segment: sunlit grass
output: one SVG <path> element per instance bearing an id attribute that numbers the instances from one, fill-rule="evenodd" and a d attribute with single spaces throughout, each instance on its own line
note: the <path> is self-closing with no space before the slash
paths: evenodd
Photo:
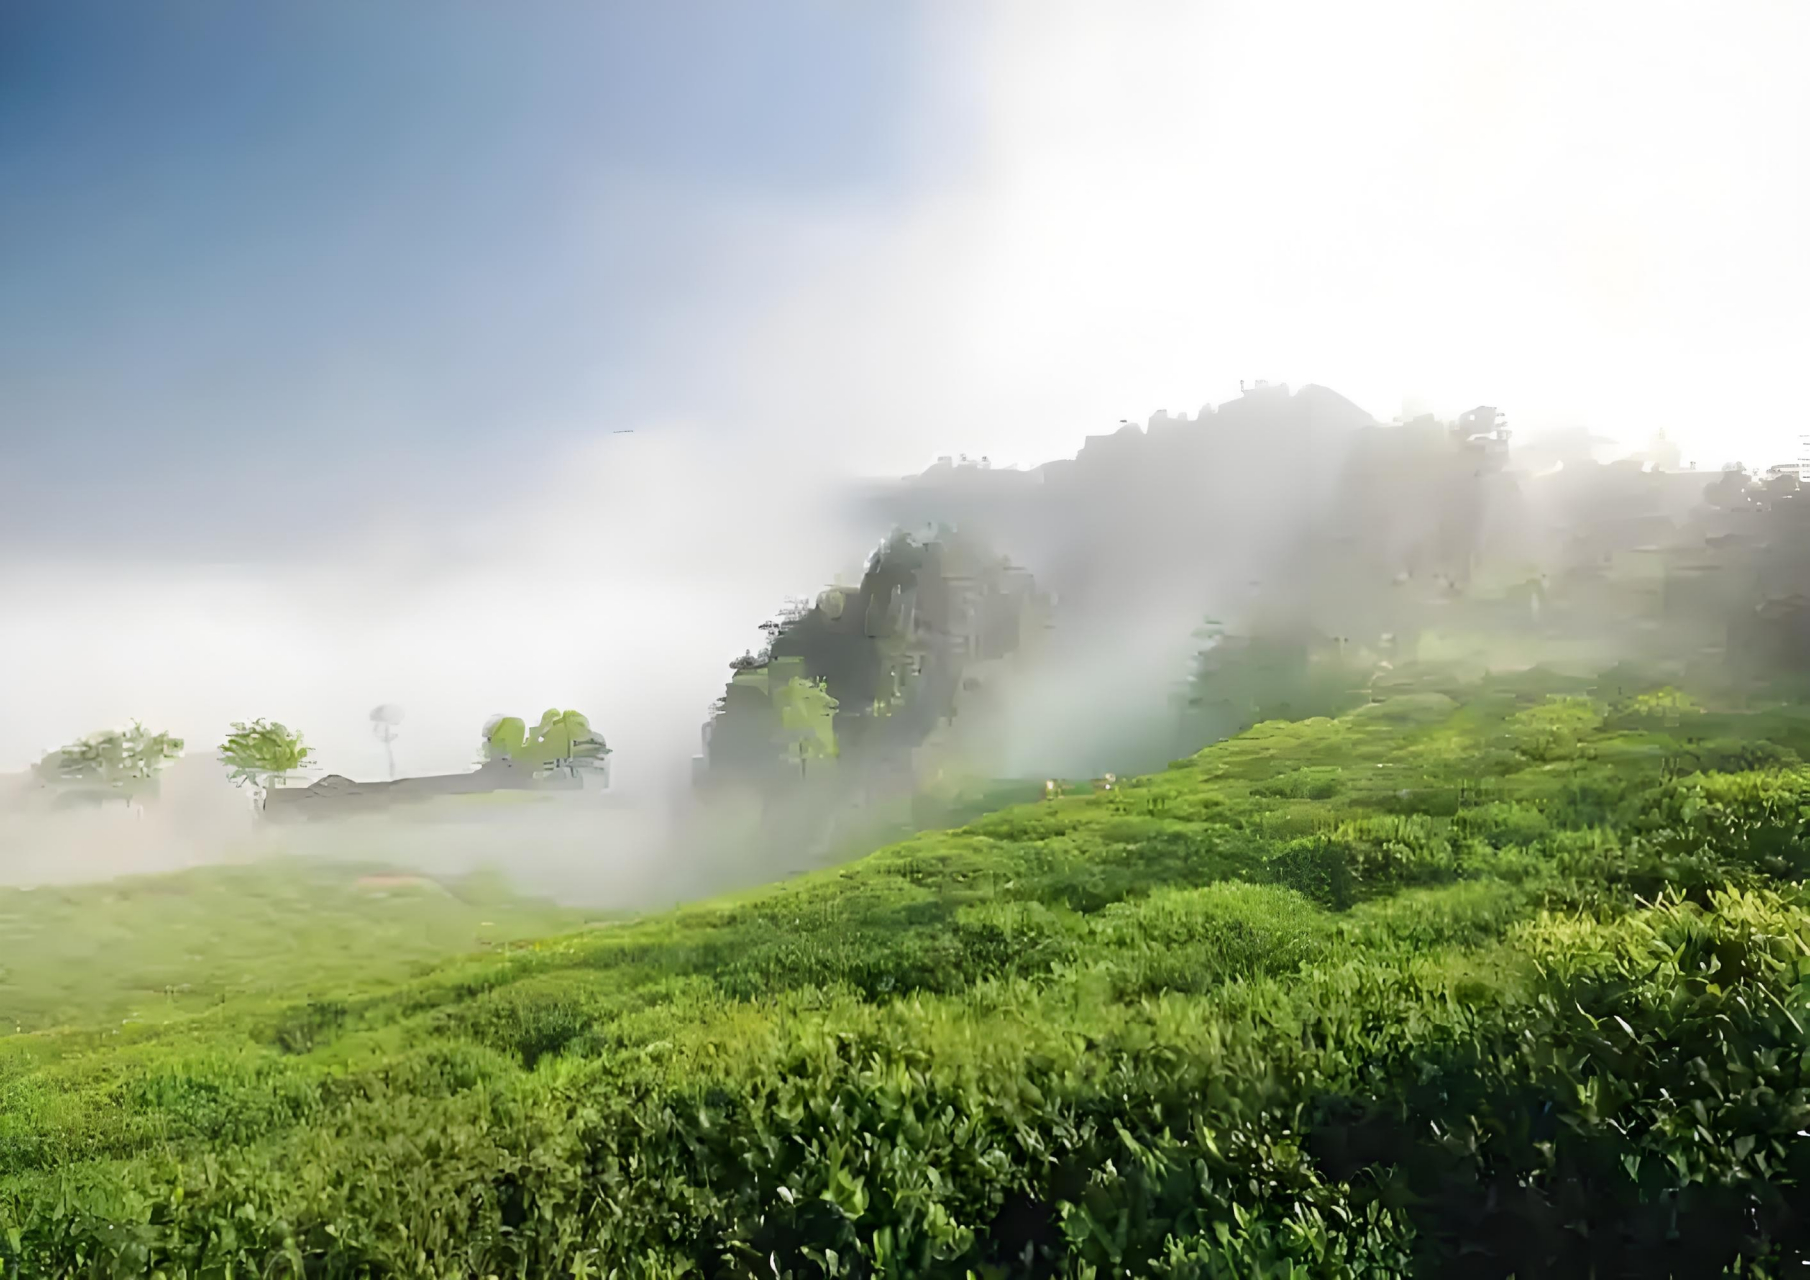
<path id="1" fill-rule="evenodd" d="M 63 1025 L 164 1021 L 246 999 L 340 991 L 401 981 L 450 956 L 574 928 L 587 919 L 584 914 L 512 895 L 478 881 L 437 882 L 368 866 L 279 857 L 242 865 L 205 868 L 77 886 L 0 889 L 0 1010 L 11 1032 Z"/>

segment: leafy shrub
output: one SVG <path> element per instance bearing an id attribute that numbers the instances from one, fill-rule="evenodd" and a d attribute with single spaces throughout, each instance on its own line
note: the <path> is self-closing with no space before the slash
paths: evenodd
<path id="1" fill-rule="evenodd" d="M 1350 907 L 1356 900 L 1360 889 L 1354 864 L 1359 860 L 1349 845 L 1328 834 L 1292 840 L 1273 856 L 1270 865 L 1276 881 L 1323 905 L 1341 910 Z"/>
<path id="2" fill-rule="evenodd" d="M 1330 1176 L 1350 1178 L 1367 1168 L 1391 1168 L 1412 1205 L 1422 1267 L 1448 1267 L 1468 1253 L 1467 1271 L 1496 1275 L 1715 1275 L 1737 1263 L 1775 1275 L 1810 1255 L 1810 1230 L 1794 1192 L 1810 1169 L 1810 1086 L 1801 1047 L 1808 993 L 1797 977 L 1810 941 L 1803 915 L 1772 896 L 1721 894 L 1708 912 L 1677 902 L 1606 924 L 1546 916 L 1523 935 L 1540 975 L 1530 1001 L 1505 1008 L 1501 1018 L 1450 1022 L 1459 1038 L 1406 1036 L 1364 1069 L 1376 1082 L 1325 1107 L 1313 1144 Z"/>
<path id="3" fill-rule="evenodd" d="M 1529 846 L 1537 842 L 1549 832 L 1551 825 L 1544 813 L 1530 805 L 1513 802 L 1491 802 L 1464 810 L 1455 816 L 1453 826 L 1454 832 L 1484 840 L 1494 846 L 1516 845 Z"/>
<path id="4" fill-rule="evenodd" d="M 1683 775 L 1696 772 L 1709 773 L 1741 773 L 1789 770 L 1802 763 L 1796 751 L 1763 739 L 1718 738 L 1688 745 L 1673 756 L 1670 762 L 1673 773 Z"/>
<path id="5" fill-rule="evenodd" d="M 1529 896 L 1516 885 L 1497 881 L 1479 880 L 1411 890 L 1358 905 L 1343 922 L 1346 935 L 1367 945 L 1399 948 L 1411 953 L 1427 953 L 1454 946 L 1476 947 L 1497 941 L 1529 911 Z"/>
<path id="6" fill-rule="evenodd" d="M 1625 842 L 1614 828 L 1597 827 L 1580 830 L 1554 832 L 1544 844 L 1553 875 L 1543 882 L 1543 896 L 1550 906 L 1601 912 L 1619 912 L 1631 902 L 1651 903 L 1666 895 L 1704 905 L 1717 892 L 1732 885 L 1750 886 L 1757 881 L 1753 873 L 1700 846 L 1669 850 L 1634 835 Z"/>
<path id="7" fill-rule="evenodd" d="M 1068 958 L 1073 953 L 1075 928 L 1060 913 L 1039 902 L 1007 901 L 979 904 L 963 908 L 956 917 L 955 932 L 963 951 L 962 968 L 973 976 L 1039 973 Z"/>
<path id="8" fill-rule="evenodd" d="M 1329 799 L 1338 794 L 1343 785 L 1343 770 L 1330 766 L 1314 766 L 1291 771 L 1252 788 L 1254 794 L 1287 798 L 1320 800 Z"/>
<path id="9" fill-rule="evenodd" d="M 1580 742 L 1603 723 L 1604 718 L 1599 708 L 1588 698 L 1565 697 L 1552 699 L 1543 704 L 1514 714 L 1507 721 L 1508 737 L 1513 750 L 1530 760 L 1543 763 L 1572 759 L 1578 754 Z"/>
<path id="10" fill-rule="evenodd" d="M 1810 771 L 1702 775 L 1664 788 L 1647 822 L 1655 846 L 1663 855 L 1678 856 L 1704 852 L 1721 861 L 1781 879 L 1800 880 L 1810 873 Z"/>
<path id="11" fill-rule="evenodd" d="M 218 1057 L 183 1064 L 180 1069 L 153 1070 L 134 1080 L 121 1101 L 136 1111 L 157 1113 L 170 1132 L 211 1143 L 238 1145 L 303 1120 L 319 1110 L 321 1099 L 318 1084 L 308 1076 L 280 1066 L 239 1057 Z"/>
<path id="12" fill-rule="evenodd" d="M 368 1080 L 385 1091 L 429 1099 L 447 1099 L 466 1092 L 507 1084 L 514 1064 L 506 1055 L 480 1045 L 455 1042 L 435 1042 L 386 1060 Z M 349 1100 L 365 1082 L 342 1076 L 336 1080 L 330 1078 L 323 1092 L 329 1099 Z"/>
<path id="13" fill-rule="evenodd" d="M 1673 687 L 1668 687 L 1634 696 L 1614 707 L 1614 719 L 1620 723 L 1655 723 L 1670 727 L 1678 727 L 1688 719 L 1702 716 L 1705 710 L 1696 700 Z"/>
<path id="14" fill-rule="evenodd" d="M 488 1048 L 511 1055 L 530 1071 L 544 1058 L 561 1053 L 610 1016 L 621 1011 L 627 1002 L 611 987 L 585 971 L 566 971 L 534 976 L 488 991 L 452 1010 L 443 1022 L 447 1030 Z"/>
<path id="15" fill-rule="evenodd" d="M 287 1011 L 276 1020 L 269 1033 L 271 1041 L 286 1053 L 303 1054 L 331 1040 L 347 1020 L 350 1008 L 342 1001 L 311 1001 Z"/>
<path id="16" fill-rule="evenodd" d="M 1169 785 L 1140 798 L 1147 811 L 1173 824 L 1188 826 L 1209 823 L 1224 823 L 1235 816 L 1235 811 L 1226 797 L 1211 792 L 1194 789 L 1180 791 Z"/>
<path id="17" fill-rule="evenodd" d="M 1454 877 L 1460 868 L 1452 842 L 1424 817 L 1389 817 L 1350 821 L 1326 832 L 1289 842 L 1270 859 L 1270 873 L 1276 880 L 1327 906 L 1343 910 L 1362 898 L 1408 885 L 1433 883 Z"/>
<path id="18" fill-rule="evenodd" d="M 1115 989 L 1120 996 L 1141 996 L 1167 991 L 1204 991 L 1228 979 L 1292 972 L 1325 956 L 1333 938 L 1331 923 L 1319 908 L 1295 891 L 1277 886 L 1227 882 L 1186 890 L 1162 890 L 1143 899 L 1109 907 L 1091 921 L 1090 937 L 1109 950 Z"/>

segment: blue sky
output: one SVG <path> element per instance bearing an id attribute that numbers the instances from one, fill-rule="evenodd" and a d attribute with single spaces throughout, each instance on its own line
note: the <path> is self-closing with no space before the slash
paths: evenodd
<path id="1" fill-rule="evenodd" d="M 655 5 L 90 4 L 83 0 L 16 1 L 0 10 L 0 235 L 7 287 L 0 289 L 0 378 L 7 535 L 85 505 L 69 532 L 143 529 L 147 499 L 198 534 L 247 491 L 280 492 L 328 522 L 335 501 L 355 511 L 395 484 L 465 501 L 582 414 L 594 430 L 621 428 L 696 391 L 663 378 L 674 341 L 705 344 L 739 298 L 757 298 L 791 267 L 784 254 L 724 256 L 717 247 L 739 210 L 770 203 L 887 202 L 924 177 L 930 157 L 914 147 L 920 31 L 909 7 L 815 3 Z"/>
<path id="2" fill-rule="evenodd" d="M 56 554 L 229 555 L 250 492 L 325 538 L 398 503 L 446 513 L 531 490 L 569 442 L 691 418 L 723 433 L 787 433 L 876 466 L 911 467 L 953 450 L 1039 461 L 1124 418 L 1198 407 L 1253 377 L 1329 383 L 1386 419 L 1410 401 L 1447 412 L 1494 401 L 1522 428 L 1580 423 L 1636 443 L 1665 428 L 1710 465 L 1776 450 L 1771 391 L 1805 338 L 1810 95 L 1795 61 L 1810 45 L 1803 5 L 1747 0 L 1708 10 L 1611 0 L 1580 15 L 1558 1 L 1342 5 L 1326 0 L 1003 0 L 986 5 L 699 0 L 676 3 L 435 3 L 14 0 L 0 8 L 0 544 L 16 557 L 28 531 L 57 525 Z"/>
<path id="3" fill-rule="evenodd" d="M 814 592 L 866 546 L 817 505 L 832 475 L 902 473 L 954 452 L 1028 464 L 1072 453 L 1087 434 L 1233 397 L 1244 379 L 1325 383 L 1379 416 L 1500 405 L 1517 433 L 1578 424 L 1637 448 L 1663 429 L 1701 464 L 1781 462 L 1803 426 L 1797 386 L 1810 329 L 1810 8 L 1799 0 L 1371 0 L 660 0 L 257 0 L 0 0 L 0 687 L 0 770 L 79 734 L 135 716 L 208 744 L 235 718 L 270 716 L 306 727 L 328 767 L 358 775 L 382 764 L 364 716 L 378 702 L 407 706 L 406 769 L 459 768 L 488 714 L 578 705 L 610 734 L 624 786 L 652 759 L 682 765 L 724 669 L 786 595 Z"/>

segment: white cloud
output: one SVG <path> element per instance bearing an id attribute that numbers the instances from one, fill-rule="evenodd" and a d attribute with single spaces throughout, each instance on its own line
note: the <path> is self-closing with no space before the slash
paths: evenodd
<path id="1" fill-rule="evenodd" d="M 1303 3 L 1244 3 L 997 6 L 979 39 L 986 90 L 963 180 L 928 196 L 907 216 L 835 220 L 844 247 L 770 321 L 745 355 L 770 404 L 788 395 L 875 437 L 869 451 L 894 463 L 953 449 L 1046 458 L 1119 419 L 1227 396 L 1241 378 L 1324 382 L 1388 417 L 1411 392 L 1446 413 L 1493 401 L 1524 428 L 1578 421 L 1637 443 L 1664 427 L 1702 460 L 1767 459 L 1789 444 L 1787 375 L 1810 344 L 1810 265 L 1800 228 L 1810 224 L 1810 84 L 1797 71 L 1810 51 L 1810 9 L 1784 4 Z"/>
<path id="2" fill-rule="evenodd" d="M 721 691 L 729 659 L 760 639 L 756 626 L 794 593 L 809 594 L 860 559 L 868 531 L 843 525 L 823 501 L 832 488 L 812 460 L 756 439 L 708 439 L 689 427 L 602 436 L 550 461 L 541 487 L 473 515 L 457 553 L 449 529 L 375 532 L 359 554 L 356 539 L 336 544 L 334 559 L 268 571 L 207 566 L 126 574 L 95 566 L 79 574 L 14 567 L 0 576 L 10 607 L 0 624 L 0 669 L 8 678 L 6 717 L 0 721 L 0 768 L 18 768 L 82 732 L 135 717 L 190 738 L 191 749 L 210 751 L 232 720 L 266 716 L 302 729 L 328 770 L 380 777 L 384 757 L 365 720 L 371 706 L 393 701 L 408 712 L 396 752 L 406 772 L 456 770 L 471 765 L 482 721 L 500 711 L 533 718 L 552 705 L 586 710 L 619 752 L 618 778 L 644 787 L 694 752 L 708 705 Z"/>

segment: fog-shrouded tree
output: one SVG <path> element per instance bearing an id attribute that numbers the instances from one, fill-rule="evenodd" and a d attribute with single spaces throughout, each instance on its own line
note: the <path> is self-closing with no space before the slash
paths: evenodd
<path id="1" fill-rule="evenodd" d="M 374 737 L 384 746 L 389 779 L 395 780 L 396 769 L 393 745 L 403 719 L 402 708 L 393 704 L 382 704 L 372 709 L 369 716 Z"/>
<path id="2" fill-rule="evenodd" d="M 760 651 L 732 661 L 730 683 L 710 711 L 699 781 L 784 787 L 783 778 L 808 771 L 811 760 L 842 758 L 850 787 L 884 786 L 910 775 L 912 753 L 955 716 L 979 664 L 1005 660 L 1028 646 L 1050 606 L 1032 578 L 982 540 L 934 523 L 923 537 L 901 528 L 887 536 L 869 558 L 857 585 L 833 585 L 811 601 L 796 599 L 762 628 L 768 639 Z M 794 677 L 820 687 L 795 702 Z M 829 722 L 819 729 L 804 726 L 828 708 Z"/>
<path id="3" fill-rule="evenodd" d="M 774 692 L 773 698 L 779 712 L 780 734 L 789 760 L 798 763 L 801 777 L 807 773 L 809 761 L 832 758 L 839 753 L 833 724 L 838 701 L 829 694 L 826 682 L 821 679 L 813 680 L 794 676 Z"/>
<path id="4" fill-rule="evenodd" d="M 129 805 L 156 789 L 159 772 L 182 753 L 184 741 L 165 732 L 151 733 L 141 723 L 133 722 L 126 728 L 96 732 L 49 755 L 39 766 L 39 772 L 56 785 L 100 795 L 112 792 Z"/>
<path id="5" fill-rule="evenodd" d="M 539 749 L 539 756 L 546 766 L 576 777 L 580 771 L 604 769 L 610 752 L 603 738 L 594 732 L 586 716 L 574 710 L 548 709 L 534 732 Z"/>
<path id="6" fill-rule="evenodd" d="M 600 772 L 607 783 L 609 749 L 603 737 L 594 731 L 587 717 L 576 710 L 548 709 L 532 729 L 519 717 L 497 715 L 485 724 L 482 735 L 482 754 L 485 760 L 512 759 L 527 764 L 538 772 L 558 772 L 574 778 L 587 771 Z"/>
<path id="7" fill-rule="evenodd" d="M 250 722 L 234 722 L 227 737 L 219 749 L 219 759 L 227 767 L 234 785 L 254 787 L 254 796 L 261 805 L 271 789 L 281 786 L 288 774 L 302 767 L 314 753 L 304 742 L 301 735 L 280 723 L 261 719 Z"/>
<path id="8" fill-rule="evenodd" d="M 481 756 L 485 762 L 503 759 L 526 760 L 527 730 L 525 722 L 519 717 L 499 715 L 488 720 L 482 730 Z"/>

